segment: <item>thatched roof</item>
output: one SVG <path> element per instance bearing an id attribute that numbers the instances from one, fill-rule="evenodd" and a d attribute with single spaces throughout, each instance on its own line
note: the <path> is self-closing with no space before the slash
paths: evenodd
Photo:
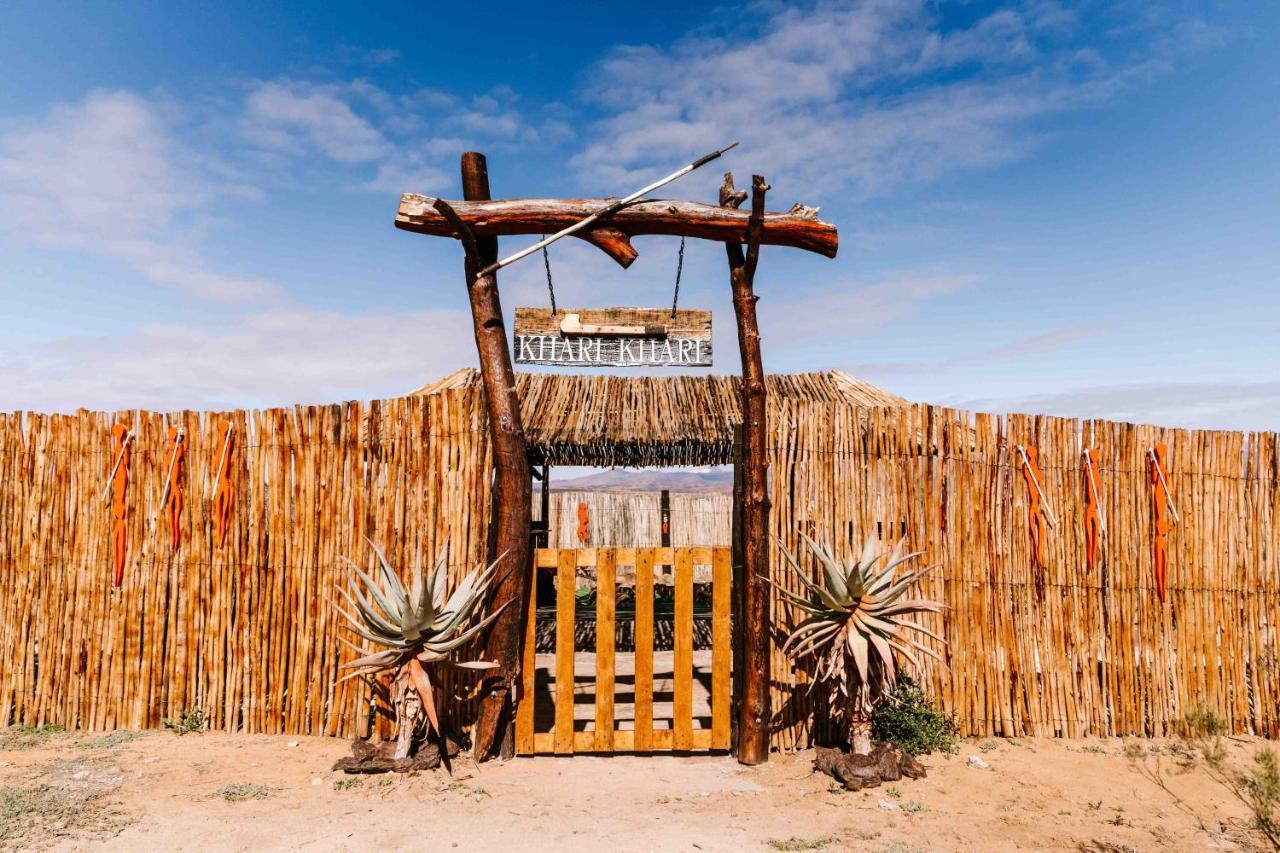
<path id="1" fill-rule="evenodd" d="M 574 465 L 693 465 L 726 464 L 732 461 L 733 429 L 741 420 L 738 376 L 626 376 L 517 373 L 526 437 L 536 461 Z M 909 401 L 839 371 L 798 374 L 774 374 L 767 377 L 767 393 L 773 397 L 825 402 L 846 402 L 869 407 L 898 406 Z M 466 368 L 413 392 L 413 396 L 434 394 L 447 389 L 480 387 L 479 371 Z"/>

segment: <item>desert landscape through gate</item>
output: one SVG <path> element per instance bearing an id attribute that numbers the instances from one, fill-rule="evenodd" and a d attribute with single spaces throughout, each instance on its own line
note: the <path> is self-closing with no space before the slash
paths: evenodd
<path id="1" fill-rule="evenodd" d="M 206 709 L 211 727 L 227 731 L 363 735 L 370 692 L 361 681 L 338 682 L 345 631 L 333 614 L 341 554 L 367 564 L 372 540 L 399 566 L 446 550 L 454 578 L 483 560 L 490 458 L 482 394 L 471 373 L 405 398 L 322 407 L 168 415 L 135 411 L 68 415 L 13 414 L 0 417 L 0 589 L 0 655 L 13 664 L 0 671 L 0 715 L 15 723 L 91 729 L 150 728 L 192 706 Z M 837 375 L 770 376 L 769 437 L 772 566 L 780 566 L 779 543 L 797 553 L 799 531 L 851 543 L 870 531 L 905 539 L 943 567 L 921 582 L 948 610 L 925 618 L 941 638 L 946 667 L 927 662 L 923 679 L 967 735 L 1163 735 L 1192 708 L 1208 706 L 1234 731 L 1274 737 L 1280 725 L 1277 555 L 1280 551 L 1280 458 L 1276 434 L 1186 430 L 1040 416 L 971 414 L 903 401 Z M 733 459 L 736 409 L 733 379 L 519 376 L 520 397 L 535 464 L 600 464 L 700 458 L 717 465 Z M 772 640 L 773 746 L 791 750 L 812 744 L 826 723 L 814 717 L 802 671 L 794 671 Z M 121 585 L 112 584 L 112 507 L 100 495 L 116 457 L 110 428 L 119 422 L 133 430 Z M 1181 520 L 1165 535 L 1169 564 L 1165 601 L 1155 585 L 1149 448 L 1167 445 L 1167 482 Z M 187 431 L 178 545 L 157 523 L 173 424 Z M 1037 448 L 1043 498 L 1057 521 L 1047 532 L 1043 565 L 1036 564 L 1027 508 L 1034 491 L 1024 476 L 1018 448 Z M 1097 450 L 1096 485 L 1107 524 L 1093 568 L 1087 558 L 1084 449 Z M 226 454 L 230 493 L 215 501 L 227 422 L 239 437 Z M 227 511 L 225 540 L 217 542 L 217 507 Z M 771 605 L 780 621 L 789 607 L 776 592 Z M 581 406 L 548 405 L 571 395 Z"/>

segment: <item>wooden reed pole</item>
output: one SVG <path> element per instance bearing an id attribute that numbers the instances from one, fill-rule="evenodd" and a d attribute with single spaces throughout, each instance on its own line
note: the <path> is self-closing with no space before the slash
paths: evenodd
<path id="1" fill-rule="evenodd" d="M 766 393 L 754 292 L 754 277 L 758 261 L 765 197 L 768 187 L 761 175 L 753 176 L 751 216 L 748 223 L 746 253 L 738 243 L 725 243 L 726 247 L 742 365 L 741 404 L 743 419 L 743 438 L 739 462 L 742 472 L 741 535 L 744 585 L 741 593 L 742 611 L 738 618 L 743 662 L 742 692 L 739 698 L 737 757 L 742 764 L 753 765 L 767 761 L 770 741 L 770 652 L 771 634 L 769 600 L 768 529 Z M 746 199 L 746 193 L 735 191 L 732 173 L 726 173 L 720 193 L 721 206 L 736 208 Z"/>
<path id="2" fill-rule="evenodd" d="M 479 361 L 486 402 L 495 473 L 492 509 L 491 557 L 501 560 L 489 609 L 507 607 L 486 633 L 484 658 L 499 663 L 497 674 L 482 702 L 474 732 L 474 754 L 479 761 L 489 757 L 497 743 L 502 758 L 514 756 L 514 718 L 510 693 L 519 678 L 523 607 L 515 603 L 524 601 L 531 565 L 530 553 L 532 496 L 530 468 L 514 374 L 494 271 L 477 274 L 497 260 L 497 238 L 471 236 L 469 229 L 458 234 L 468 248 L 465 267 Z M 471 202 L 491 199 L 485 155 L 469 151 L 461 156 L 461 169 L 464 198 Z"/>

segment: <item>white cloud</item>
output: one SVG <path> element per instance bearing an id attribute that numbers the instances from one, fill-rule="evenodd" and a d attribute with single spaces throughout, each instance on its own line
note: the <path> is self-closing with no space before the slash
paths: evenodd
<path id="1" fill-rule="evenodd" d="M 775 343 L 783 345 L 796 341 L 837 340 L 850 333 L 876 328 L 912 315 L 923 305 L 970 288 L 980 280 L 976 275 L 948 274 L 915 271 L 901 273 L 867 284 L 833 280 L 824 291 L 806 294 L 788 290 L 786 298 L 769 299 L 769 288 L 760 288 L 767 303 L 760 313 L 761 332 L 769 337 L 771 345 Z"/>
<path id="2" fill-rule="evenodd" d="M 1075 48 L 1041 49 L 1038 34 L 1068 28 L 1071 16 L 1048 3 L 1006 8 L 979 19 L 969 28 L 942 32 L 924 2 L 857 2 L 782 9 L 765 22 L 759 34 L 693 35 L 666 49 L 644 46 L 617 48 L 587 74 L 586 95 L 611 113 L 594 127 L 590 142 L 574 160 L 575 165 L 607 185 L 627 185 L 670 163 L 740 138 L 743 144 L 735 162 L 767 165 L 771 182 L 791 193 L 838 192 L 860 198 L 881 193 L 906 182 L 929 180 L 947 172 L 1000 164 L 1022 155 L 1036 138 L 1024 128 L 1027 120 L 1112 95 L 1139 71 L 1148 75 L 1161 66 L 1157 60 L 1087 66 L 1070 60 Z"/>
<path id="3" fill-rule="evenodd" d="M 1021 338 L 1005 344 L 973 351 L 953 357 L 934 361 L 888 362 L 870 362 L 851 365 L 847 368 L 856 375 L 887 379 L 917 376 L 935 377 L 959 371 L 972 371 L 973 367 L 996 365 L 1038 356 L 1056 351 L 1099 334 L 1106 326 L 1096 324 L 1069 327 Z"/>
<path id="4" fill-rule="evenodd" d="M 356 314 L 284 306 L 246 314 L 213 326 L 147 325 L 119 337 L 81 337 L 59 340 L 10 354 L 0 353 L 0 410 L 70 411 L 80 407 L 114 409 L 135 407 L 160 410 L 279 405 L 302 401 L 320 402 L 403 394 L 475 360 L 469 314 L 451 309 L 388 313 Z"/>
<path id="5" fill-rule="evenodd" d="M 16 123 L 0 135 L 0 219 L 7 223 L 1 237 L 42 247 L 99 252 L 126 262 L 155 282 L 209 298 L 236 299 L 271 294 L 275 289 L 261 281 L 208 270 L 192 237 L 208 204 L 220 196 L 249 194 L 241 186 L 209 182 L 191 162 L 196 159 L 176 141 L 165 106 L 128 92 L 94 92 L 78 103 L 58 105 L 37 119 Z"/>
<path id="6" fill-rule="evenodd" d="M 1011 397 L 991 397 L 959 401 L 956 405 L 969 410 L 1035 412 L 1074 417 L 1094 417 L 1120 421 L 1151 423 L 1188 428 L 1277 431 L 1280 426 L 1280 382 L 1251 383 L 1209 382 L 1193 383 L 1153 382 L 1118 385 L 1096 385 L 1046 394 Z"/>
<path id="7" fill-rule="evenodd" d="M 343 97 L 363 90 L 339 86 L 322 86 L 300 81 L 281 80 L 262 83 L 246 97 L 242 131 L 246 139 L 261 146 L 296 154 L 318 151 L 340 163 L 358 163 L 377 159 L 388 153 L 390 145 L 382 133 L 367 120 L 356 113 Z"/>
<path id="8" fill-rule="evenodd" d="M 422 157 L 407 157 L 398 162 L 380 164 L 376 176 L 364 185 L 365 189 L 392 194 L 411 192 L 427 194 L 441 192 L 451 186 L 452 177 L 437 166 L 427 164 Z"/>
<path id="9" fill-rule="evenodd" d="M 562 141 L 572 136 L 560 119 L 529 120 L 518 107 L 519 96 L 503 85 L 468 99 L 430 88 L 395 94 L 362 79 L 322 84 L 303 80 L 283 78 L 256 82 L 246 97 L 237 124 L 241 140 L 269 155 L 273 168 L 296 167 L 322 179 L 333 176 L 332 163 L 316 165 L 317 155 L 338 164 L 363 169 L 362 176 L 344 185 L 377 192 L 436 191 L 448 184 L 458 153 L 476 148 L 507 147 L 544 140 Z M 376 174 L 369 178 L 368 169 L 376 167 Z"/>

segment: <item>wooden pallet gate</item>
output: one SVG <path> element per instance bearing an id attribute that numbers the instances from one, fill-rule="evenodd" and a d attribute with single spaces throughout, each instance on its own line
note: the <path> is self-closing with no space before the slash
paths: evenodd
<path id="1" fill-rule="evenodd" d="M 554 694 L 549 697 L 555 712 L 552 732 L 535 732 L 536 708 L 540 701 L 536 686 L 536 596 L 530 595 L 526 620 L 521 698 L 516 717 L 516 753 L 521 755 L 596 752 L 639 752 L 727 750 L 730 746 L 730 663 L 732 654 L 730 624 L 731 553 L 728 547 L 536 549 L 535 568 L 556 573 L 555 665 Z M 579 569 L 594 570 L 596 577 L 595 628 L 594 670 L 594 717 L 591 730 L 575 728 L 576 577 Z M 654 672 L 655 624 L 653 585 L 656 566 L 674 565 L 672 714 L 670 726 L 654 728 Z M 710 565 L 712 590 L 710 725 L 695 728 L 693 707 L 694 649 L 694 565 Z M 615 716 L 617 596 L 620 569 L 634 568 L 634 625 L 633 714 L 623 728 Z"/>

